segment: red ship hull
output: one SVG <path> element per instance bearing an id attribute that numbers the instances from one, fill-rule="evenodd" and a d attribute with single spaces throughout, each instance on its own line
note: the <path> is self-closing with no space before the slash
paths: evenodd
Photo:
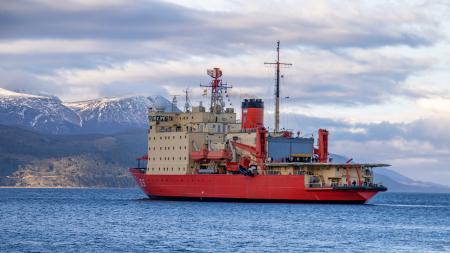
<path id="1" fill-rule="evenodd" d="M 252 177 L 241 175 L 211 174 L 185 175 L 150 175 L 143 173 L 138 169 L 130 169 L 130 171 L 135 178 L 140 187 L 150 198 L 159 199 L 180 199 L 244 201 L 279 202 L 324 202 L 347 203 L 365 203 L 380 191 L 380 189 L 349 188 L 345 189 L 323 188 L 305 188 L 304 175 L 259 175 Z"/>

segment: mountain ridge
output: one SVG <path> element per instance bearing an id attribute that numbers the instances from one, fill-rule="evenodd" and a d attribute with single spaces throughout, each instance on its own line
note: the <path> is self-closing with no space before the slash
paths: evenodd
<path id="1" fill-rule="evenodd" d="M 0 124 L 19 126 L 25 127 L 42 133 L 59 134 L 102 133 L 116 133 L 131 128 L 147 128 L 147 112 L 149 108 L 157 108 L 164 111 L 180 110 L 169 101 L 163 97 L 136 96 L 108 97 L 76 102 L 64 102 L 55 96 L 47 95 L 37 95 L 7 90 L 0 87 Z"/>

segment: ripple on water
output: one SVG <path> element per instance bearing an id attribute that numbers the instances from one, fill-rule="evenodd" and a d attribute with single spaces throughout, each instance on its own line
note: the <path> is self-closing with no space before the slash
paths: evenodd
<path id="1" fill-rule="evenodd" d="M 450 251 L 450 209 L 450 194 L 432 194 L 388 193 L 380 194 L 367 205 L 290 204 L 150 201 L 137 189 L 0 189 L 0 252 L 38 252 L 109 251 L 132 252 L 140 251 L 181 252 L 256 252 L 264 251 L 293 252 L 305 251 L 312 252 L 428 252 Z"/>

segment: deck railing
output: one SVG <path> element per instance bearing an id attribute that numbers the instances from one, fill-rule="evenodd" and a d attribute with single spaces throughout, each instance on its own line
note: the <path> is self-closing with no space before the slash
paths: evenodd
<path id="1" fill-rule="evenodd" d="M 353 185 L 354 184 L 349 185 L 345 184 L 328 184 L 322 183 L 318 182 L 320 183 L 306 183 L 305 186 L 307 188 L 312 188 L 316 189 L 325 188 L 332 188 L 338 190 L 338 189 L 342 190 L 359 189 L 373 189 L 386 190 L 387 188 L 381 183 L 373 183 L 358 185 L 359 184 Z"/>

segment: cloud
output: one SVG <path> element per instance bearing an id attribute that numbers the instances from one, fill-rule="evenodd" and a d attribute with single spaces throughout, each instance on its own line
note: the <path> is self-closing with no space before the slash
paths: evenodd
<path id="1" fill-rule="evenodd" d="M 113 51 L 112 48 L 104 48 L 109 46 L 109 43 L 101 43 L 100 41 L 80 40 L 55 40 L 43 39 L 41 40 L 22 40 L 4 41 L 0 41 L 0 54 L 50 54 L 69 53 L 73 54 L 84 53 L 94 53 L 92 52 L 101 53 L 107 50 L 109 52 Z"/>
<path id="2" fill-rule="evenodd" d="M 25 91 L 33 93 L 40 93 L 47 94 L 45 93 L 54 94 L 59 94 L 64 91 L 62 87 L 57 87 L 52 83 L 45 82 L 35 75 L 31 74 L 26 71 L 14 69 L 8 69 L 0 68 L 0 81 L 1 87 L 11 90 L 20 91 Z"/>
<path id="3" fill-rule="evenodd" d="M 425 118 L 406 123 L 391 123 L 387 122 L 373 123 L 355 123 L 339 120 L 301 115 L 282 115 L 281 122 L 282 129 L 287 126 L 295 131 L 300 130 L 303 136 L 317 135 L 317 128 L 324 128 L 330 130 L 330 152 L 352 157 L 358 162 L 382 162 L 394 165 L 392 169 L 396 170 L 417 180 L 438 182 L 444 184 L 450 185 L 450 134 L 447 130 L 450 126 L 450 119 L 436 118 Z M 268 115 L 266 126 L 271 126 L 272 120 L 272 115 Z"/>
<path id="4" fill-rule="evenodd" d="M 289 94 L 298 105 L 335 104 L 350 106 L 361 104 L 374 104 L 386 102 L 395 96 L 404 96 L 416 98 L 420 98 L 420 94 L 407 91 L 403 88 L 402 83 L 408 76 L 420 70 L 426 69 L 430 62 L 426 59 L 418 59 L 385 55 L 370 50 L 366 52 L 353 55 L 348 52 L 336 53 L 324 50 L 313 49 L 299 52 L 290 50 L 287 54 L 295 64 L 293 68 L 284 70 L 284 77 L 282 81 L 282 94 Z M 252 90 L 251 95 L 265 98 L 269 103 L 272 98 L 272 86 L 273 70 L 263 66 L 264 59 L 267 59 L 264 51 L 255 51 L 251 54 L 243 54 L 233 57 L 207 56 L 186 56 L 182 59 L 150 60 L 143 59 L 101 64 L 94 67 L 56 68 L 53 72 L 45 74 L 42 79 L 70 86 L 104 86 L 118 82 L 122 83 L 149 82 L 166 86 L 173 90 L 181 90 L 188 86 L 194 87 L 200 82 L 209 82 L 204 72 L 208 68 L 219 65 L 224 71 L 224 80 L 228 80 L 237 88 L 230 94 L 240 96 L 240 92 L 248 86 L 261 88 Z M 423 93 L 422 97 L 426 97 L 427 93 Z M 322 63 L 321 59 L 328 59 Z"/>
<path id="5" fill-rule="evenodd" d="M 75 8 L 80 5 L 69 4 L 66 8 L 58 8 L 59 4 L 43 4 L 38 1 L 13 1 L 2 6 L 3 12 L 0 28 L 3 34 L 9 38 L 24 39 L 60 38 L 71 39 L 99 39 L 104 38 L 121 40 L 152 39 L 160 39 L 169 36 L 175 37 L 179 34 L 184 34 L 189 31 L 189 27 L 195 29 L 196 12 L 183 12 L 183 8 L 168 4 L 152 1 L 146 3 L 142 1 L 131 2 L 126 5 L 109 5 L 103 4 L 91 6 L 97 8 Z M 9 7 L 21 5 L 21 9 Z"/>
<path id="6" fill-rule="evenodd" d="M 178 84 L 171 80 L 186 78 L 186 82 L 198 83 L 199 70 L 191 66 L 214 64 L 221 65 L 231 80 L 238 84 L 243 81 L 250 86 L 268 85 L 253 95 L 270 99 L 272 73 L 262 68 L 262 62 L 273 59 L 272 47 L 277 39 L 282 40 L 283 58 L 294 63 L 294 68 L 285 71 L 283 86 L 294 97 L 304 105 L 323 104 L 336 104 L 349 106 L 380 103 L 398 95 L 420 97 L 421 93 L 415 93 L 402 87 L 402 82 L 418 71 L 428 68 L 433 62 L 429 59 L 380 52 L 378 48 L 403 46 L 412 47 L 429 46 L 442 39 L 439 20 L 435 16 L 436 3 L 429 3 L 419 6 L 415 3 L 403 4 L 401 9 L 394 3 L 361 3 L 353 4 L 337 2 L 304 2 L 300 4 L 296 1 L 239 3 L 223 2 L 197 4 L 193 2 L 174 3 L 157 1 L 90 1 L 74 0 L 63 3 L 44 0 L 20 0 L 2 4 L 0 8 L 0 56 L 8 61 L 0 62 L 0 67 L 27 70 L 31 75 L 44 76 L 44 80 L 52 80 L 55 85 L 68 86 L 73 90 L 89 85 L 98 92 L 109 84 L 111 93 L 118 83 L 146 82 L 168 86 L 172 91 Z"/>
<path id="7" fill-rule="evenodd" d="M 402 147 L 420 152 L 425 151 L 429 152 L 435 149 L 435 154 L 439 154 L 439 151 L 450 153 L 450 134 L 447 130 L 450 126 L 450 118 L 434 117 L 423 118 L 408 122 L 397 123 L 385 122 L 374 123 L 350 122 L 342 120 L 310 116 L 298 114 L 282 115 L 282 117 L 289 117 L 289 125 L 305 129 L 306 133 L 310 133 L 319 128 L 325 128 L 329 129 L 333 132 L 332 139 L 339 141 L 352 141 L 364 143 L 371 141 L 377 141 L 402 140 L 406 142 L 410 142 L 423 143 L 422 147 L 432 147 L 432 149 L 423 149 L 419 148 L 415 145 L 396 145 Z"/>
<path id="8" fill-rule="evenodd" d="M 242 46 L 267 48 L 275 39 L 282 39 L 288 46 L 307 45 L 329 48 L 344 47 L 374 47 L 403 44 L 412 46 L 429 45 L 439 38 L 437 27 L 437 21 L 414 6 L 404 6 L 393 11 L 392 5 L 367 6 L 360 4 L 351 5 L 331 2 L 329 4 L 306 2 L 302 4 L 295 2 L 280 3 L 276 12 L 269 9 L 252 11 L 244 13 L 197 10 L 173 4 L 156 1 L 136 1 L 123 4 L 121 0 L 107 4 L 96 1 L 92 4 L 82 1 L 72 1 L 64 5 L 48 1 L 14 1 L 2 5 L 3 12 L 0 29 L 9 39 L 35 39 L 50 38 L 136 40 L 148 40 L 165 39 L 167 43 L 182 43 L 190 48 L 205 48 L 219 53 L 223 48 L 246 50 Z M 236 47 L 239 42 L 241 46 Z"/>
<path id="9" fill-rule="evenodd" d="M 448 165 L 450 161 L 448 149 L 444 152 L 434 149 L 427 143 L 415 141 L 406 141 L 403 139 L 397 140 L 393 139 L 384 141 L 369 141 L 365 142 L 351 141 L 331 141 L 330 151 L 335 153 L 342 154 L 355 158 L 357 161 L 380 162 L 391 164 L 390 168 L 416 180 L 427 181 L 450 185 L 450 169 Z"/>

